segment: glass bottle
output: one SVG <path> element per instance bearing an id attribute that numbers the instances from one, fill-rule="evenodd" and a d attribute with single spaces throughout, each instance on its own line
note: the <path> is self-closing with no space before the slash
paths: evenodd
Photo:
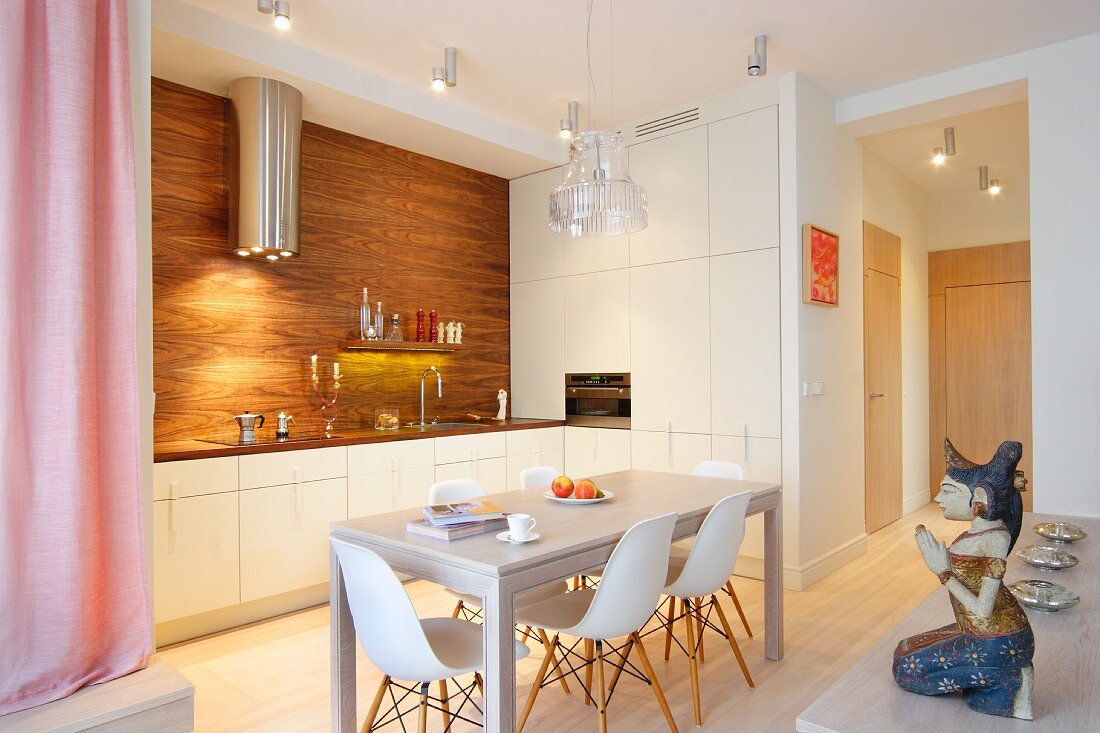
<path id="1" fill-rule="evenodd" d="M 395 313 L 391 316 L 391 320 L 389 330 L 386 335 L 386 341 L 396 341 L 398 342 L 403 340 L 401 329 L 399 322 L 399 315 Z"/>
<path id="2" fill-rule="evenodd" d="M 385 324 L 382 309 L 382 301 L 377 301 L 377 310 L 375 316 L 375 333 L 374 340 L 382 340 L 384 335 L 384 326 Z"/>
<path id="3" fill-rule="evenodd" d="M 362 298 L 359 307 L 359 339 L 365 341 L 376 340 L 376 330 L 374 321 L 368 296 L 368 290 L 365 286 L 362 290 Z"/>

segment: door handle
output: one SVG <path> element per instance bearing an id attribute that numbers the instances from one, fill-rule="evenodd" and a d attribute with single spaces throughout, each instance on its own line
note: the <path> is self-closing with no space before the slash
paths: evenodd
<path id="1" fill-rule="evenodd" d="M 884 394 L 880 392 L 874 392 L 869 394 L 869 398 L 880 398 L 884 396 Z"/>
<path id="2" fill-rule="evenodd" d="M 304 504 L 303 493 L 301 483 L 301 468 L 293 468 L 292 471 L 294 483 L 293 488 L 294 510 L 296 514 L 301 514 L 304 510 Z"/>

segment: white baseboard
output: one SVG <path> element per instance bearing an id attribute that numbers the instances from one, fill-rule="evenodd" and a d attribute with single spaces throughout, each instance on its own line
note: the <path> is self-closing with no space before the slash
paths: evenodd
<path id="1" fill-rule="evenodd" d="M 903 498 L 902 516 L 906 516 L 930 503 L 930 500 L 927 493 L 922 492 L 918 494 L 904 499 Z"/>
<path id="2" fill-rule="evenodd" d="M 783 584 L 785 589 L 799 591 L 804 590 L 843 566 L 867 553 L 867 534 L 860 534 L 801 567 L 785 565 L 783 572 Z M 735 574 L 744 577 L 760 580 L 764 579 L 764 567 L 762 559 L 743 555 L 738 557 Z"/>

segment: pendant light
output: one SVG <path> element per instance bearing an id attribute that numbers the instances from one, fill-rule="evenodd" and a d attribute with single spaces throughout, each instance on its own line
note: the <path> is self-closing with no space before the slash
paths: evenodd
<path id="1" fill-rule="evenodd" d="M 563 183 L 556 188 L 549 198 L 549 226 L 552 231 L 581 237 L 616 236 L 640 231 L 647 226 L 648 214 L 645 190 L 630 178 L 621 135 L 612 131 L 597 131 L 579 132 L 575 130 L 570 145 L 570 158 Z M 589 0 L 588 9 L 586 50 L 588 62 L 589 89 L 594 90 L 591 68 L 591 26 L 593 2 Z M 593 104 L 590 99 L 588 115 L 591 128 Z M 612 110 L 613 106 L 613 84 L 612 80 Z"/>

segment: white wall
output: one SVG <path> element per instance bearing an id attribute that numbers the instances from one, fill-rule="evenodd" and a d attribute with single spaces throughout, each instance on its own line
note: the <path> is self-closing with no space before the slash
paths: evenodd
<path id="1" fill-rule="evenodd" d="M 799 397 L 799 511 L 801 518 L 798 563 L 808 583 L 865 550 L 864 495 L 863 333 L 861 191 L 861 145 L 835 125 L 833 102 L 799 74 L 795 81 L 797 181 L 797 209 L 793 213 L 799 225 L 812 222 L 840 235 L 840 288 L 838 309 L 798 303 L 798 361 L 801 380 L 825 381 L 825 394 L 813 397 Z M 801 257 L 800 243 L 783 256 Z"/>
<path id="2" fill-rule="evenodd" d="M 1029 184 L 1027 180 L 1013 180 L 998 196 L 992 196 L 986 191 L 978 190 L 976 174 L 973 190 L 965 192 L 954 191 L 935 194 L 929 197 L 927 228 L 928 232 L 928 250 L 932 251 L 1029 240 L 1030 236 Z"/>
<path id="3" fill-rule="evenodd" d="M 902 374 L 902 466 L 903 512 L 908 513 L 928 503 L 929 366 L 928 343 L 928 257 L 930 198 L 926 192 L 886 162 L 864 149 L 862 155 L 862 202 L 864 219 L 901 237 Z"/>
<path id="4" fill-rule="evenodd" d="M 1030 181 L 1030 231 L 1032 266 L 1032 355 L 1035 511 L 1100 516 L 1100 450 L 1095 449 L 1100 432 L 1100 393 L 1093 387 L 1100 357 L 1100 289 L 1095 288 L 1096 186 L 1089 183 L 1100 166 L 1100 137 L 1095 133 L 1100 115 L 1100 86 L 1096 82 L 1096 70 L 1100 68 L 1100 33 L 943 73 L 837 102 L 837 121 L 862 125 L 865 133 L 891 127 L 896 116 L 948 97 L 974 93 L 992 87 L 1026 81 L 1029 99 Z"/>

